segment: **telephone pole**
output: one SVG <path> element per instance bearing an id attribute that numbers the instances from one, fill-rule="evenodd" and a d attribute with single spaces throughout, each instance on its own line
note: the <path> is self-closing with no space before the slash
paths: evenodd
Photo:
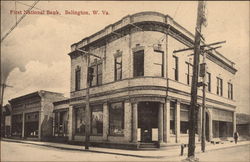
<path id="1" fill-rule="evenodd" d="M 193 74 L 191 92 L 191 105 L 190 110 L 189 129 L 189 134 L 188 153 L 188 157 L 191 157 L 195 155 L 195 135 L 196 129 L 197 117 L 196 117 L 198 105 L 197 104 L 197 92 L 198 86 L 197 88 L 198 82 L 199 62 L 200 49 L 201 35 L 201 29 L 204 19 L 203 14 L 204 16 L 204 4 L 205 4 L 204 0 L 198 2 L 197 20 L 196 25 L 195 38 L 194 51 Z"/>
<path id="2" fill-rule="evenodd" d="M 86 86 L 85 109 L 85 124 L 86 122 L 85 129 L 85 149 L 88 150 L 89 148 L 90 131 L 90 127 L 91 121 L 90 122 L 91 116 L 90 118 L 91 114 L 89 96 L 89 92 L 90 84 L 93 78 L 92 74 L 89 73 L 93 73 L 93 69 L 92 71 L 90 67 L 89 69 L 90 60 L 90 56 L 92 56 L 99 59 L 103 59 L 101 57 L 97 55 L 90 52 L 79 49 L 77 49 L 77 51 L 86 56 L 86 71 L 87 77 Z"/>

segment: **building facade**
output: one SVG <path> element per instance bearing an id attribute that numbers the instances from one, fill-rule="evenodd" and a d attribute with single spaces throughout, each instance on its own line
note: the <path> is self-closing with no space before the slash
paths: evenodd
<path id="1" fill-rule="evenodd" d="M 53 115 L 52 117 L 53 111 L 53 102 L 64 99 L 65 98 L 63 94 L 52 92 L 41 90 L 39 91 L 22 96 L 12 99 L 9 102 L 11 106 L 12 110 L 11 115 L 11 136 L 13 137 L 31 139 L 42 140 L 46 140 L 50 137 L 52 136 L 52 127 Z"/>
<path id="2" fill-rule="evenodd" d="M 154 143 L 159 146 L 162 146 L 169 143 L 188 143 L 188 127 L 189 111 L 192 74 L 192 56 L 189 56 L 190 52 L 185 52 L 178 54 L 173 53 L 174 50 L 185 48 L 193 46 L 194 35 L 173 20 L 170 16 L 155 12 L 144 12 L 131 15 L 129 15 L 114 23 L 106 27 L 102 30 L 76 43 L 72 44 L 69 55 L 71 59 L 71 86 L 70 99 L 61 103 L 57 102 L 54 109 L 60 109 L 67 106 L 68 120 L 67 136 L 70 141 L 85 141 L 86 112 L 85 108 L 86 98 L 87 67 L 86 56 L 77 48 L 98 56 L 99 58 L 91 56 L 89 66 L 93 71 L 93 80 L 91 81 L 89 91 L 91 115 L 91 130 L 90 141 L 93 143 L 130 145 L 137 147 L 145 143 Z M 208 80 L 206 106 L 206 135 L 208 142 L 214 138 L 227 137 L 232 137 L 235 126 L 235 111 L 236 107 L 233 95 L 234 76 L 236 72 L 234 63 L 226 58 L 218 52 L 208 52 L 207 59 L 208 70 L 207 74 Z M 197 142 L 200 138 L 201 132 L 201 112 L 199 109 L 197 125 Z M 201 106 L 202 98 L 202 90 L 198 90 L 198 102 Z"/>

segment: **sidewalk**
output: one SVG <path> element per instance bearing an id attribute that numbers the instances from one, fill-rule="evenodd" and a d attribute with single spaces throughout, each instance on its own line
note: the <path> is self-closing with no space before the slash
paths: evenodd
<path id="1" fill-rule="evenodd" d="M 13 142 L 23 143 L 27 144 L 31 144 L 41 146 L 50 147 L 67 150 L 82 151 L 99 153 L 110 154 L 126 156 L 129 156 L 143 158 L 157 158 L 176 157 L 180 157 L 180 148 L 170 148 L 166 147 L 166 148 L 157 149 L 151 150 L 153 149 L 147 150 L 125 150 L 108 148 L 94 147 L 90 147 L 89 150 L 85 150 L 83 146 L 74 145 L 57 143 L 50 142 L 32 141 L 23 140 L 11 139 L 3 138 L 2 141 Z M 250 141 L 241 141 L 237 143 L 239 144 L 232 143 L 216 144 L 215 145 L 211 144 L 210 143 L 206 145 L 206 152 L 214 150 L 222 149 L 226 148 L 239 146 L 243 145 L 250 144 Z M 201 153 L 200 145 L 196 145 L 196 153 Z M 186 157 L 188 148 L 186 147 L 184 150 L 184 156 L 182 156 L 182 157 Z"/>

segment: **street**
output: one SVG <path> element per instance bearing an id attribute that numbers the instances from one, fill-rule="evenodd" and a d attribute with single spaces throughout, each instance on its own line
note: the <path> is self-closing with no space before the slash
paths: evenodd
<path id="1" fill-rule="evenodd" d="M 185 156 L 181 157 L 179 156 L 175 156 L 160 158 L 154 157 L 156 158 L 148 158 L 136 157 L 120 155 L 101 153 L 90 152 L 80 151 L 76 151 L 66 150 L 48 147 L 29 144 L 11 142 L 1 141 L 1 161 L 180 161 L 185 158 Z M 250 157 L 249 155 L 250 149 L 250 145 L 249 144 L 245 145 L 241 145 L 227 148 L 224 149 L 207 151 L 206 153 L 199 153 L 195 155 L 201 161 L 215 161 L 213 162 L 222 161 L 226 161 L 249 162 Z M 149 150 L 146 154 L 150 154 Z"/>

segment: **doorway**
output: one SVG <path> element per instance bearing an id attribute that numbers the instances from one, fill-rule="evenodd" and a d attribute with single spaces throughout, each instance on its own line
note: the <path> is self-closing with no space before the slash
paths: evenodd
<path id="1" fill-rule="evenodd" d="M 140 130 L 140 141 L 144 143 L 151 143 L 157 141 L 158 141 L 158 115 L 159 103 L 157 102 L 140 102 L 138 105 L 138 127 Z"/>

